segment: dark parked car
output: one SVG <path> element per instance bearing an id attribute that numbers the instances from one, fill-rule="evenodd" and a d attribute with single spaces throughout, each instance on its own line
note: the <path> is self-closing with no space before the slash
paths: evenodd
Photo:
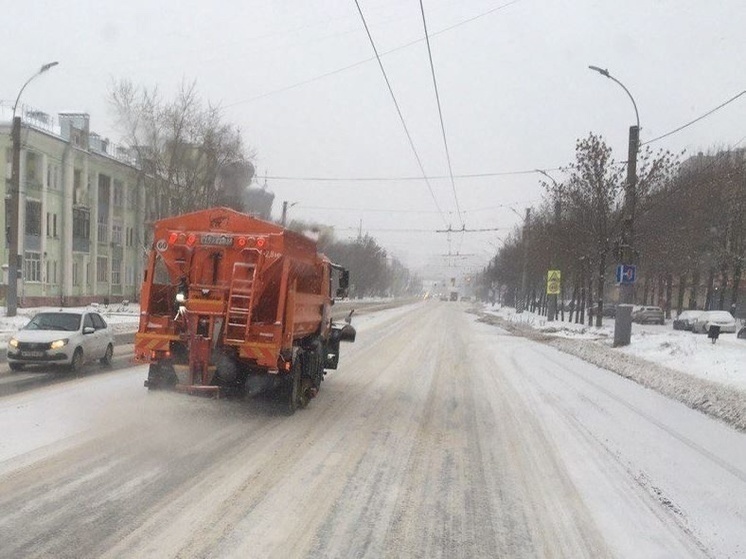
<path id="1" fill-rule="evenodd" d="M 632 311 L 632 321 L 642 324 L 646 323 L 663 324 L 665 321 L 664 314 L 661 308 L 656 306 L 642 306 Z"/>
<path id="2" fill-rule="evenodd" d="M 602 311 L 602 316 L 609 318 L 614 318 L 616 314 L 616 305 L 609 303 L 604 303 Z M 590 316 L 596 316 L 598 309 L 598 305 L 594 304 L 588 311 Z"/>
<path id="3" fill-rule="evenodd" d="M 673 330 L 684 330 L 691 331 L 696 320 L 704 311 L 694 310 L 688 310 L 681 312 L 673 322 Z"/>

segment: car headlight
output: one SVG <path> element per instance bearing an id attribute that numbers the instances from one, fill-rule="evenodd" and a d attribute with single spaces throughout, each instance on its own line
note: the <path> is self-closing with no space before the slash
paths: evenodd
<path id="1" fill-rule="evenodd" d="M 8 343 L 8 345 L 14 348 L 17 348 L 19 344 L 18 340 L 15 338 L 11 338 Z"/>
<path id="2" fill-rule="evenodd" d="M 68 339 L 62 339 L 54 341 L 50 344 L 50 349 L 59 349 L 63 347 L 68 343 Z"/>

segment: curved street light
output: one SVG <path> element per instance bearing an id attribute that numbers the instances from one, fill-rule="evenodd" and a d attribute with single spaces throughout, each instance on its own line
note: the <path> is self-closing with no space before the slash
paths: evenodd
<path id="1" fill-rule="evenodd" d="M 16 316 L 18 300 L 18 271 L 20 266 L 19 249 L 19 220 L 20 186 L 21 116 L 16 116 L 17 108 L 24 90 L 34 79 L 59 63 L 55 61 L 44 65 L 24 83 L 19 92 L 13 105 L 12 136 L 13 149 L 10 200 L 10 216 L 8 227 L 9 246 L 8 261 L 8 283 L 6 297 L 6 316 L 11 317 Z"/>
<path id="2" fill-rule="evenodd" d="M 625 85 L 620 81 L 614 77 L 609 73 L 608 69 L 603 69 L 597 66 L 589 65 L 588 68 L 612 80 L 622 87 L 629 97 L 632 102 L 635 111 L 636 119 L 636 124 L 639 131 L 640 125 L 639 114 L 636 103 L 632 95 Z"/>
<path id="3" fill-rule="evenodd" d="M 21 88 L 19 92 L 15 102 L 13 106 L 13 117 L 15 117 L 18 104 L 22 94 L 26 87 L 37 77 L 50 69 L 55 66 L 59 64 L 59 62 L 55 61 L 42 65 L 40 69 L 27 80 Z"/>
<path id="4" fill-rule="evenodd" d="M 621 244 L 622 251 L 621 262 L 617 275 L 622 278 L 628 277 L 628 270 L 634 278 L 634 269 L 631 265 L 633 260 L 634 222 L 636 199 L 637 172 L 636 172 L 640 125 L 639 114 L 636 103 L 631 93 L 623 83 L 611 75 L 608 70 L 590 64 L 588 68 L 616 82 L 627 94 L 632 102 L 636 117 L 636 125 L 629 128 L 629 135 L 627 169 L 627 187 L 625 193 L 624 207 L 625 217 L 623 222 Z M 633 285 L 621 278 L 620 289 L 620 300 L 622 304 L 617 309 L 615 317 L 614 347 L 629 345 L 631 338 L 631 309 L 634 302 L 634 292 Z M 596 322 L 600 326 L 600 312 Z M 599 311 L 604 303 L 599 300 Z"/>

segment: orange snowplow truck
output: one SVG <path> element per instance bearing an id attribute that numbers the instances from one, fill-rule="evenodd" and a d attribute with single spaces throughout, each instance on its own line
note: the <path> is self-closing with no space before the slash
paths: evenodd
<path id="1" fill-rule="evenodd" d="M 326 369 L 337 369 L 341 341 L 354 342 L 356 333 L 350 322 L 351 313 L 340 326 L 332 322 L 331 311 L 335 296 L 345 297 L 349 281 L 349 273 L 318 252 L 314 241 L 276 225 L 226 208 L 215 208 L 157 221 L 141 292 L 141 313 L 138 332 L 135 337 L 135 360 L 151 364 L 145 386 L 149 389 L 165 388 L 195 394 L 203 393 L 215 396 L 245 396 L 267 391 L 275 392 L 291 414 L 318 393 Z"/>

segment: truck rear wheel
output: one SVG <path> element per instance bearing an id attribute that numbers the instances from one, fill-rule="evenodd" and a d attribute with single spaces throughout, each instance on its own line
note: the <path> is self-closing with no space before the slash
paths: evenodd
<path id="1" fill-rule="evenodd" d="M 146 385 L 149 391 L 163 388 L 172 388 L 177 382 L 176 376 L 173 370 L 173 367 L 157 363 L 151 363 L 149 367 L 147 383 Z"/>
<path id="2" fill-rule="evenodd" d="M 284 388 L 282 401 L 285 408 L 285 412 L 288 416 L 294 414 L 297 409 L 306 407 L 308 403 L 308 398 L 303 390 L 302 367 L 300 355 L 298 354 L 294 360 L 290 374 L 285 379 L 286 384 Z"/>

